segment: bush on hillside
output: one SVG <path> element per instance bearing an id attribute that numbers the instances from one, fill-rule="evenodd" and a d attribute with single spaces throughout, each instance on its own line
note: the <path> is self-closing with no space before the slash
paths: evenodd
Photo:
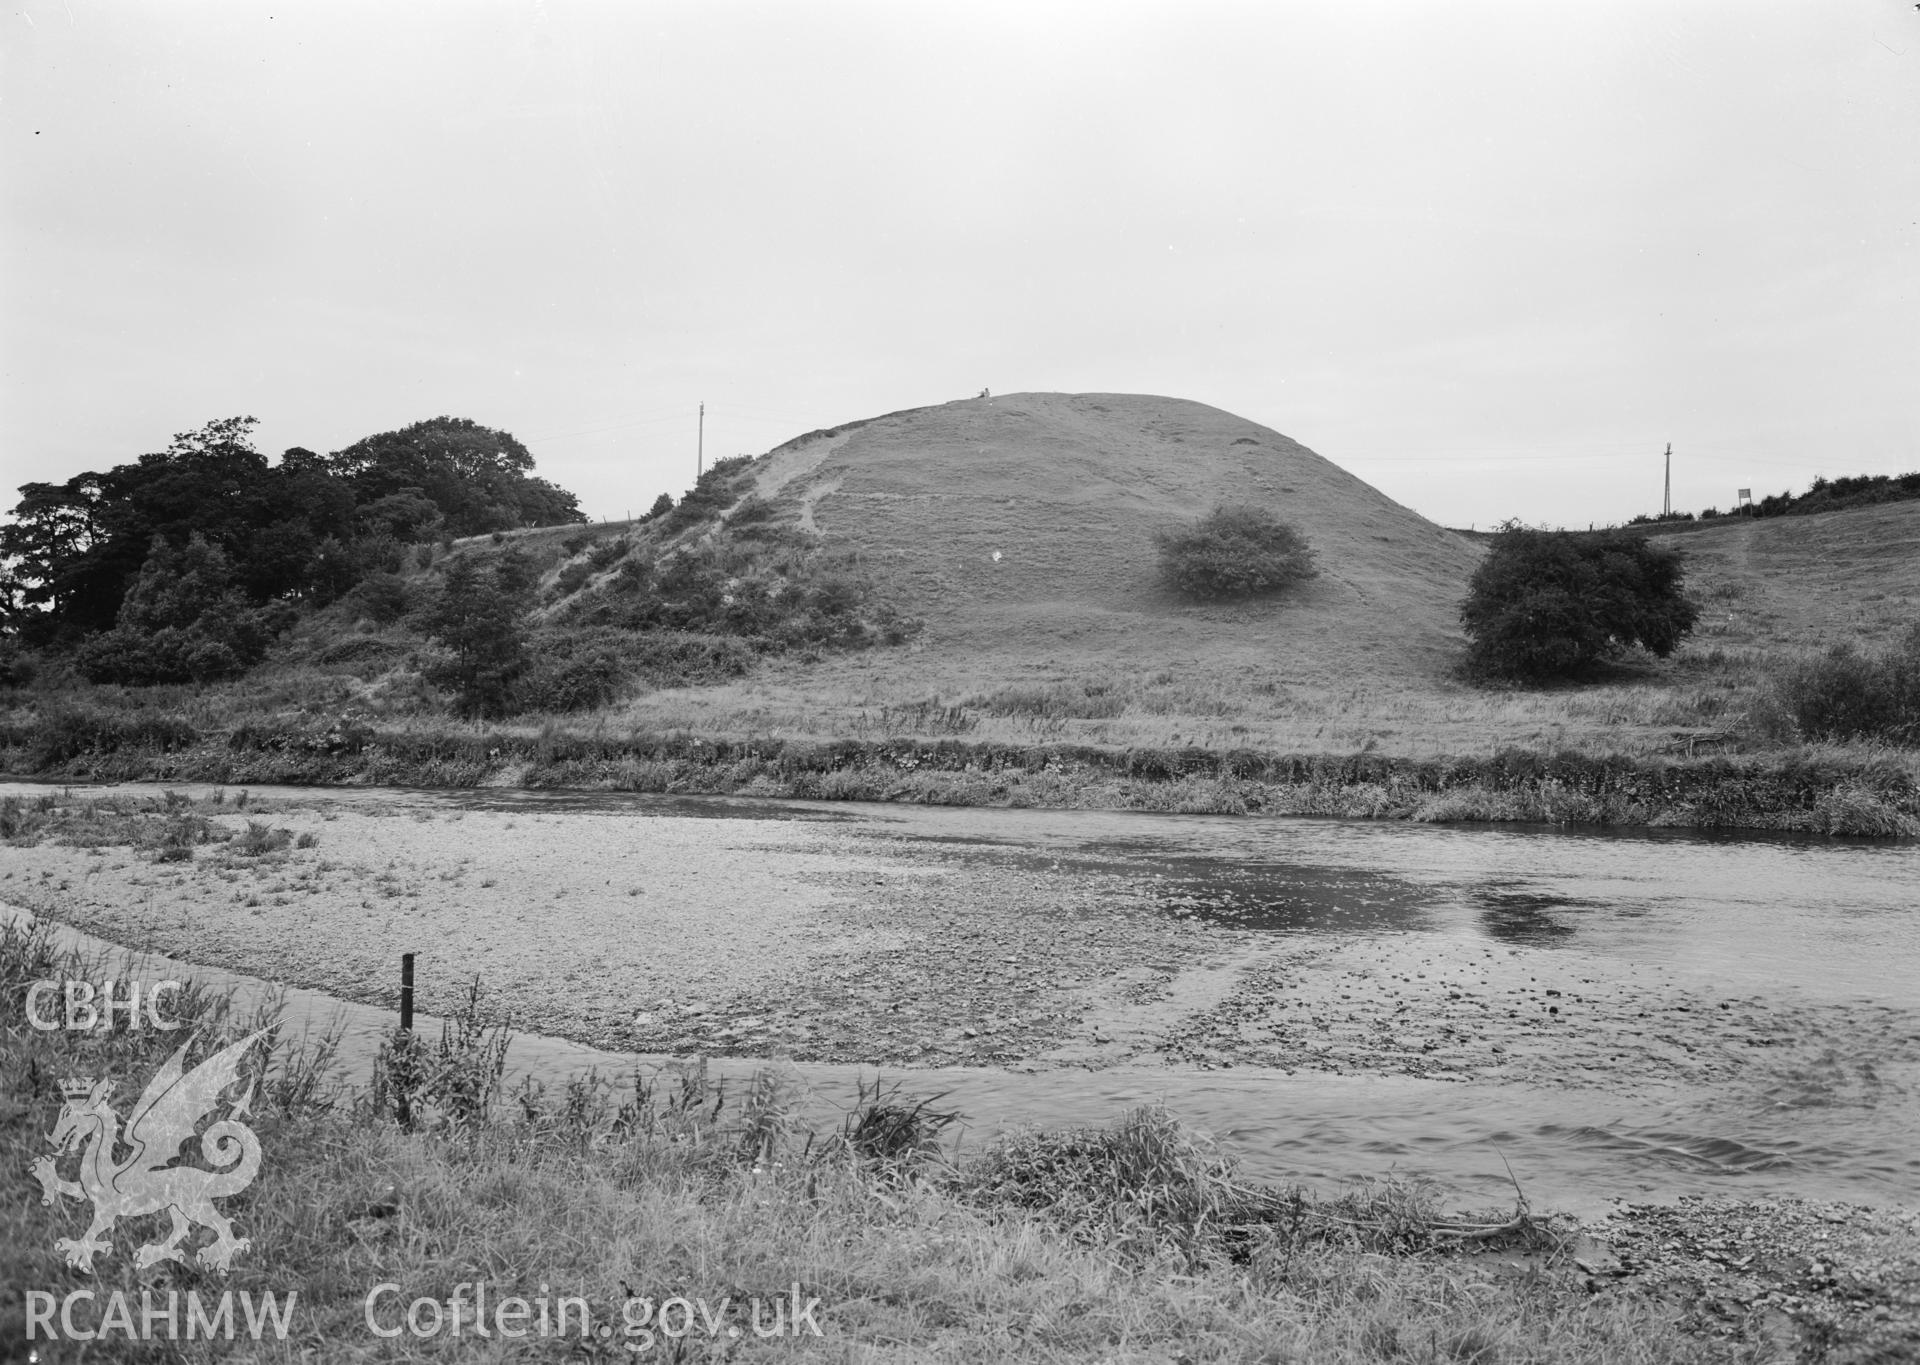
<path id="1" fill-rule="evenodd" d="M 1548 532 L 1510 522 L 1492 539 L 1488 554 L 1472 577 L 1460 617 L 1470 638 L 1469 667 L 1479 674 L 1533 682 L 1578 675 L 1638 644 L 1661 658 L 1669 655 L 1691 630 L 1699 613 L 1683 590 L 1683 561 L 1679 552 L 1650 546 L 1644 535 L 1625 531 L 1590 533 Z"/>
<path id="2" fill-rule="evenodd" d="M 1878 740 L 1906 747 L 1920 747 L 1920 625 L 1916 625 L 1893 647 L 1878 655 L 1864 654 L 1848 644 L 1836 645 L 1823 655 L 1788 666 L 1776 674 L 1766 702 L 1787 714 L 1803 739 L 1838 741 Z"/>
<path id="3" fill-rule="evenodd" d="M 646 639 L 646 652 L 640 663 L 640 671 L 648 682 L 657 687 L 697 686 L 726 681 L 746 675 L 758 658 L 757 641 L 695 632 L 662 631 L 649 634 Z"/>
<path id="4" fill-rule="evenodd" d="M 349 605 L 360 615 L 380 625 L 390 625 L 406 615 L 411 604 L 406 582 L 398 574 L 379 572 L 364 578 L 348 595 Z"/>
<path id="5" fill-rule="evenodd" d="M 1248 505 L 1223 505 L 1184 529 L 1156 534 L 1162 570 L 1169 582 L 1184 595 L 1207 599 L 1244 597 L 1280 591 L 1317 575 L 1314 553 L 1299 532 L 1264 508 Z"/>
<path id="6" fill-rule="evenodd" d="M 624 536 L 595 545 L 588 554 L 587 561 L 591 569 L 596 572 L 603 571 L 618 562 L 628 553 L 631 544 Z"/>
<path id="7" fill-rule="evenodd" d="M 728 518 L 728 529 L 736 534 L 772 525 L 778 518 L 778 511 L 772 502 L 750 493 L 733 511 Z"/>
<path id="8" fill-rule="evenodd" d="M 613 703 L 627 683 L 630 674 L 620 649 L 608 639 L 565 631 L 547 631 L 532 641 L 532 663 L 511 687 L 511 709 L 517 712 L 565 713 L 595 709 Z"/>
<path id="9" fill-rule="evenodd" d="M 552 596 L 557 600 L 576 592 L 590 580 L 593 574 L 593 566 L 585 561 L 577 561 L 564 566 L 557 576 Z"/>
<path id="10" fill-rule="evenodd" d="M 700 475 L 694 487 L 685 493 L 678 504 L 663 513 L 663 529 L 671 535 L 697 523 L 712 519 L 736 500 L 739 482 L 753 461 L 752 457 L 744 455 L 718 460 Z"/>

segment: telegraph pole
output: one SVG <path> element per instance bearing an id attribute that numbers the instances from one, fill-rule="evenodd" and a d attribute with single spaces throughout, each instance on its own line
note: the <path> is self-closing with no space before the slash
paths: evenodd
<path id="1" fill-rule="evenodd" d="M 697 442 L 697 478 L 703 474 L 704 466 L 703 452 L 704 448 L 704 402 L 699 403 L 699 424 Z"/>
<path id="2" fill-rule="evenodd" d="M 1663 516 L 1671 515 L 1671 442 L 1666 445 L 1665 460 L 1665 478 L 1663 498 Z"/>

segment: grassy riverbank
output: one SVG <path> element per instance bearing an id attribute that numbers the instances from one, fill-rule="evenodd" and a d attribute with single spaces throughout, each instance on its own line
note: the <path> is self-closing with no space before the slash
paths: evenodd
<path id="1" fill-rule="evenodd" d="M 488 1037 L 477 1032 L 419 1060 L 411 1132 L 393 1118 L 393 1074 L 367 1094 L 315 1087 L 316 1058 L 274 1037 L 248 1121 L 266 1154 L 257 1179 L 222 1205 L 251 1244 L 224 1279 L 193 1263 L 136 1272 L 128 1254 L 165 1228 L 156 1215 L 122 1224 L 91 1276 L 66 1269 L 51 1244 L 83 1227 L 86 1205 L 69 1199 L 44 1207 L 22 1161 L 4 1170 L 3 1339 L 24 1343 L 28 1290 L 124 1292 L 137 1307 L 141 1290 L 299 1294 L 285 1338 L 239 1348 L 250 1359 L 518 1358 L 513 1343 L 462 1336 L 376 1338 L 366 1325 L 368 1291 L 391 1284 L 374 1317 L 391 1332 L 414 1299 L 472 1302 L 484 1282 L 491 1312 L 506 1298 L 577 1298 L 614 1336 L 577 1343 L 577 1359 L 628 1359 L 622 1312 L 641 1317 L 638 1300 L 705 1300 L 721 1337 L 709 1344 L 703 1327 L 676 1353 L 656 1335 L 657 1358 L 722 1358 L 1587 1362 L 1735 1361 L 1798 1342 L 1815 1351 L 1893 1349 L 1910 1338 L 1913 1236 L 1863 1211 L 1849 1218 L 1880 1270 L 1878 1297 L 1809 1293 L 1775 1322 L 1765 1296 L 1738 1322 L 1704 1313 L 1682 1277 L 1627 1274 L 1601 1250 L 1575 1246 L 1576 1229 L 1518 1207 L 1447 1215 L 1419 1187 L 1375 1182 L 1330 1196 L 1249 1186 L 1197 1136 L 1156 1110 L 1137 1111 L 1107 1129 L 1025 1135 L 960 1161 L 938 1147 L 942 1115 L 894 1091 L 853 1096 L 839 1131 L 806 1135 L 792 1125 L 789 1084 L 771 1067 L 743 1093 L 721 1093 L 696 1063 L 653 1083 L 578 1084 L 558 1095 L 529 1091 L 489 1103 Z M 23 1023 L 25 989 L 32 980 L 98 974 L 33 934 L 0 933 L 0 980 L 7 1001 L 3 1128 L 9 1150 L 40 1153 L 61 1109 L 60 1078 L 77 1073 L 115 1077 L 122 1110 L 182 1034 L 35 1032 Z M 762 1341 L 752 1333 L 749 1304 L 797 1296 L 820 1332 Z M 224 1040 L 267 1021 L 234 1019 L 222 998 L 189 990 L 179 1014 Z M 149 1349 L 114 1337 L 92 1344 L 93 1359 L 147 1358 Z M 1699 1231 L 1665 1211 L 1667 1246 Z M 219 1341 L 184 1353 L 200 1360 L 230 1353 Z M 1851 1273 L 1836 1244 L 1822 1273 Z"/>
<path id="2" fill-rule="evenodd" d="M 1857 748 L 1807 747 L 1765 755 L 1630 756 L 1509 749 L 1478 757 L 1418 759 L 1380 754 L 1275 754 L 1246 749 L 1106 747 L 1060 743 L 1010 744 L 958 738 L 712 739 L 689 735 L 446 726 L 436 729 L 381 729 L 350 719 L 205 731 L 168 709 L 47 708 L 0 726 L 0 772 L 91 781 L 190 781 L 237 784 L 363 784 L 440 787 L 504 786 L 1031 807 L 1130 809 L 1189 813 L 1322 815 L 1428 821 L 1523 821 L 1588 825 L 1782 830 L 1836 835 L 1913 836 L 1920 833 L 1920 769 L 1911 758 Z"/>

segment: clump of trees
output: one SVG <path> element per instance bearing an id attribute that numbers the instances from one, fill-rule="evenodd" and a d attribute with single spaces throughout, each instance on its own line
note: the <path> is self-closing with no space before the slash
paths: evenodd
<path id="1" fill-rule="evenodd" d="M 1251 505 L 1221 505 L 1193 524 L 1156 535 L 1163 575 L 1182 594 L 1203 599 L 1224 599 L 1262 595 L 1287 589 L 1317 575 L 1314 553 L 1298 531 L 1265 508 Z"/>
<path id="2" fill-rule="evenodd" d="M 1501 528 L 1472 577 L 1460 617 L 1470 639 L 1469 667 L 1479 675 L 1535 682 L 1578 676 L 1638 645 L 1662 658 L 1670 654 L 1694 627 L 1699 609 L 1684 591 L 1683 559 L 1679 552 L 1651 546 L 1644 534 L 1617 530 L 1589 533 L 1541 531 L 1511 521 Z"/>
<path id="3" fill-rule="evenodd" d="M 156 534 L 152 549 L 121 604 L 113 628 L 85 639 L 75 654 L 76 665 L 93 681 L 137 684 L 199 682 L 239 676 L 263 657 L 275 636 L 289 623 L 294 609 L 282 601 L 256 606 L 242 590 L 225 553 L 196 532 L 178 549 Z"/>
<path id="4" fill-rule="evenodd" d="M 246 670 L 301 606 L 324 606 L 374 576 L 397 574 L 416 543 L 530 525 L 585 521 L 572 494 L 530 474 L 533 458 L 512 435 L 446 416 L 364 439 L 328 457 L 294 447 L 275 464 L 253 446 L 253 417 L 231 417 L 176 436 L 166 449 L 102 471 L 87 471 L 61 483 L 28 483 L 0 535 L 0 634 L 32 648 L 72 649 L 80 668 L 94 680 L 139 683 L 209 680 Z M 391 583 L 375 591 L 383 609 L 392 605 Z"/>

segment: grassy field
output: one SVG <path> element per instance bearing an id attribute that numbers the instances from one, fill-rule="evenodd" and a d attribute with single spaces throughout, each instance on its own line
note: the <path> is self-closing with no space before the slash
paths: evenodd
<path id="1" fill-rule="evenodd" d="M 1104 1129 L 1024 1134 L 958 1161 L 938 1141 L 948 1119 L 937 1106 L 877 1085 L 851 1097 L 839 1130 L 804 1134 L 791 1121 L 790 1083 L 772 1066 L 739 1094 L 714 1088 L 697 1063 L 660 1077 L 577 1082 L 562 1093 L 496 1093 L 491 1059 L 500 1039 L 476 1029 L 442 1046 L 399 1049 L 370 1088 L 345 1092 L 313 1084 L 323 1056 L 274 1036 L 257 1060 L 259 1084 L 246 1118 L 264 1152 L 257 1180 L 221 1205 L 250 1243 L 224 1277 L 195 1260 L 138 1271 L 129 1252 L 166 1230 L 158 1214 L 123 1222 L 90 1274 L 66 1269 L 51 1244 L 85 1225 L 84 1200 L 42 1201 L 23 1161 L 5 1167 L 0 1340 L 24 1352 L 29 1314 L 86 1288 L 74 1320 L 103 1334 L 84 1347 L 38 1341 L 44 1359 L 83 1349 L 89 1359 L 527 1359 L 718 1359 L 1353 1362 L 1717 1362 L 1771 1358 L 1777 1350 L 1896 1347 L 1909 1315 L 1875 1314 L 1843 1297 L 1806 1299 L 1792 1320 L 1755 1311 L 1734 1324 L 1701 1317 L 1682 1285 L 1607 1279 L 1575 1228 L 1525 1206 L 1448 1214 L 1417 1186 L 1371 1182 L 1329 1196 L 1249 1186 L 1197 1136 L 1157 1109 L 1134 1111 Z M 22 1022 L 30 982 L 98 974 L 33 933 L 0 932 L 0 983 L 7 999 L 3 1127 L 8 1151 L 41 1152 L 63 1106 L 59 1078 L 78 1073 L 119 1079 L 124 1102 L 182 1037 L 146 1029 L 43 1034 Z M 110 1326 L 105 1304 L 124 1293 L 138 1323 L 142 1293 L 216 1298 L 226 1290 L 286 1306 L 285 1336 L 147 1345 Z M 177 1013 L 203 1040 L 188 1060 L 273 1020 L 233 1018 L 223 998 L 189 989 Z M 1913 1236 L 1867 1221 L 1858 1229 L 1881 1271 L 1913 1263 Z M 568 1299 L 564 1341 L 505 1341 L 498 1331 Z M 764 1335 L 777 1303 L 787 1305 L 786 1331 Z"/>

